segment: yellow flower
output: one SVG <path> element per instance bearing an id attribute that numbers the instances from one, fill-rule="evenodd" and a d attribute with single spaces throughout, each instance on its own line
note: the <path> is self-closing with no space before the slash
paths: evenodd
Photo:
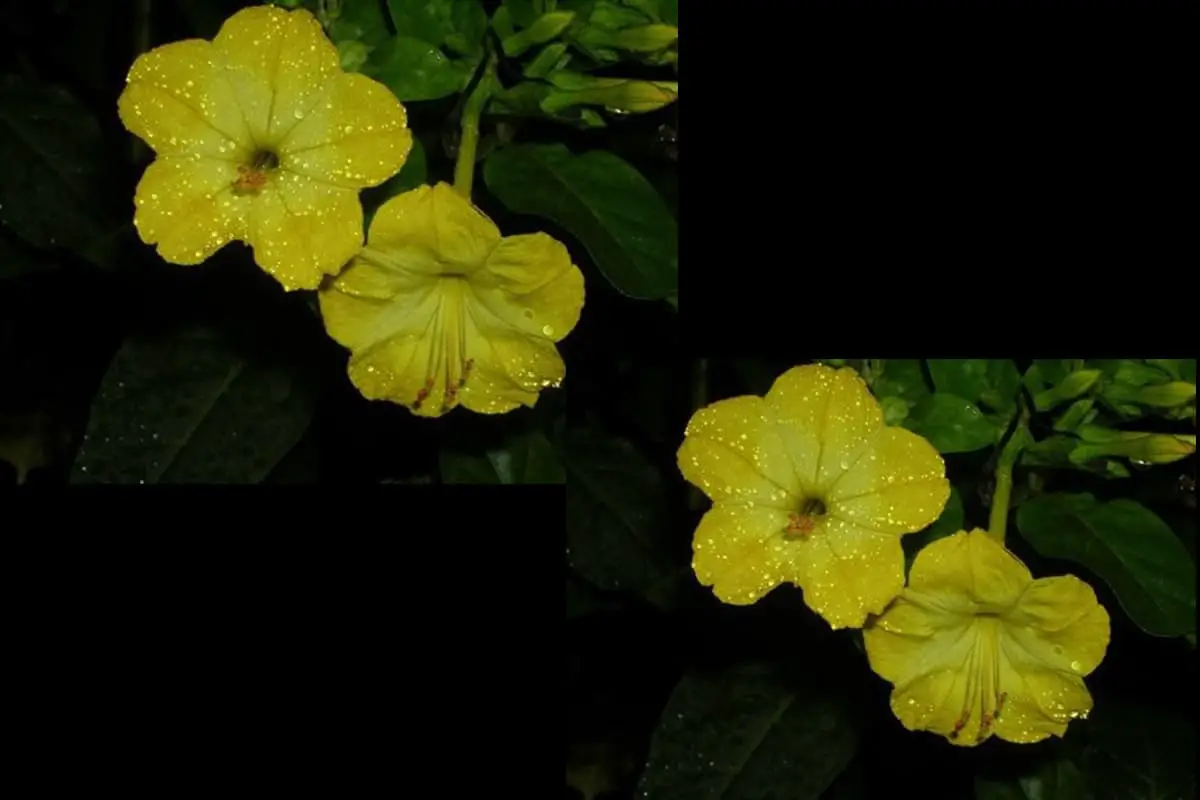
<path id="1" fill-rule="evenodd" d="M 1025 565 L 985 532 L 977 529 L 934 541 L 919 552 L 910 572 L 908 588 L 863 633 L 871 669 L 895 685 L 890 706 L 906 728 L 938 733 L 958 745 L 974 746 L 992 735 L 1011 742 L 1029 743 L 1064 734 L 1069 720 L 1086 717 L 1093 703 L 1081 677 L 1090 674 L 1104 658 L 1110 636 L 1109 617 L 1088 585 L 1072 575 L 1034 580 Z"/>
<path id="2" fill-rule="evenodd" d="M 868 612 L 878 613 L 902 590 L 904 562 L 900 536 L 924 528 L 938 518 L 950 495 L 941 457 L 926 440 L 902 428 L 885 427 L 881 408 L 855 370 L 809 365 L 791 369 L 778 378 L 765 397 L 747 396 L 723 400 L 695 412 L 677 457 L 683 475 L 715 501 L 695 532 L 693 568 L 699 580 L 727 604 L 751 604 L 782 583 L 799 584 L 807 604 L 836 628 L 862 626 Z"/>
<path id="3" fill-rule="evenodd" d="M 342 73 L 337 52 L 311 13 L 265 5 L 240 10 L 226 21 L 212 42 L 195 39 L 166 44 L 137 57 L 117 106 L 124 126 L 155 150 L 157 158 L 146 170 L 136 190 L 134 223 L 144 243 L 156 245 L 161 258 L 176 264 L 199 264 L 232 240 L 251 244 L 256 262 L 288 289 L 316 289 L 324 275 L 336 273 L 362 245 L 362 213 L 358 190 L 381 183 L 400 170 L 413 144 L 404 109 L 386 87 L 359 74 Z"/>
<path id="4" fill-rule="evenodd" d="M 446 183 L 439 183 L 394 196 L 379 209 L 371 223 L 367 245 L 344 272 L 320 292 L 320 305 L 328 335 L 350 350 L 349 378 L 365 397 L 404 404 L 420 416 L 437 417 L 459 404 L 473 411 L 492 414 L 534 405 L 541 389 L 559 385 L 566 369 L 555 345 L 577 324 L 584 299 L 583 276 L 561 243 L 542 233 L 502 238 L 494 223 Z"/>

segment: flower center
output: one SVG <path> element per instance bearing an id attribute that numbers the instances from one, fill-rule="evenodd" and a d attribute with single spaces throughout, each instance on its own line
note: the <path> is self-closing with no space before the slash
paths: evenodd
<path id="1" fill-rule="evenodd" d="M 459 392 L 466 384 L 474 365 L 474 359 L 468 356 L 468 312 L 466 308 L 466 287 L 462 280 L 439 281 L 437 304 L 428 336 L 425 373 L 427 377 L 412 403 L 412 409 L 418 410 L 428 401 L 441 399 L 441 413 L 447 412 L 459 402 Z"/>
<path id="2" fill-rule="evenodd" d="M 279 165 L 279 157 L 272 151 L 264 149 L 255 152 L 248 163 L 238 166 L 238 177 L 233 186 L 235 193 L 257 193 L 267 182 L 271 174 Z"/>
<path id="3" fill-rule="evenodd" d="M 808 538 L 814 531 L 827 511 L 825 503 L 818 497 L 805 497 L 796 511 L 789 513 L 788 518 L 788 523 L 784 530 L 784 538 L 804 540 Z"/>

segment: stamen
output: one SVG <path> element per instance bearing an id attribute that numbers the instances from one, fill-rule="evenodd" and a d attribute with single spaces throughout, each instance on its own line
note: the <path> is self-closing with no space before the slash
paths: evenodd
<path id="1" fill-rule="evenodd" d="M 791 512 L 788 516 L 788 523 L 784 530 L 785 535 L 794 538 L 807 539 L 813 531 L 815 527 L 815 522 L 811 516 L 805 515 L 798 512 Z"/>

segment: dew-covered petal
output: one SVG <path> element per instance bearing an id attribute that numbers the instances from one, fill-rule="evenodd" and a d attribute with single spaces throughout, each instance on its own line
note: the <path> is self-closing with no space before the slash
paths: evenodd
<path id="1" fill-rule="evenodd" d="M 1005 695 L 1003 709 L 994 722 L 994 732 L 999 738 L 1016 743 L 1034 743 L 1053 736 L 1063 736 L 1071 720 L 1085 718 L 1092 708 L 1092 698 L 1081 678 L 1075 675 L 1033 667 L 1028 664 L 1020 647 L 1015 645 L 1010 637 L 1004 637 L 1000 674 Z"/>
<path id="2" fill-rule="evenodd" d="M 1012 608 L 1032 581 L 1030 572 L 1016 557 L 983 530 L 976 529 L 968 533 L 964 531 L 932 542 L 918 552 L 909 574 L 909 592 L 918 594 L 933 602 L 968 613 L 975 611 L 1001 612 Z"/>
<path id="3" fill-rule="evenodd" d="M 896 598 L 881 615 L 870 620 L 863 630 L 864 642 L 870 666 L 876 674 L 896 685 L 907 684 L 922 676 L 950 668 L 963 659 L 963 637 L 968 633 L 975 617 L 948 613 L 936 608 L 931 608 L 910 598 L 906 591 Z"/>
<path id="4" fill-rule="evenodd" d="M 279 170 L 256 198 L 251 209 L 250 236 L 256 263 L 275 278 L 287 290 L 316 289 L 326 274 L 337 274 L 362 246 L 362 208 L 355 192 L 315 181 L 306 177 Z"/>
<path id="5" fill-rule="evenodd" d="M 1110 619 L 1105 609 L 1099 604 L 1094 591 L 1088 584 L 1073 575 L 1037 579 L 1027 587 L 1013 611 L 1006 616 L 1007 629 L 1014 645 L 1020 647 L 1030 663 L 1039 663 L 1058 671 L 1083 676 L 1091 673 L 1105 657 L 1110 638 Z"/>
<path id="6" fill-rule="evenodd" d="M 824 495 L 831 513 L 877 531 L 895 534 L 915 532 L 929 525 L 939 517 L 949 498 L 950 485 L 945 477 L 944 462 L 936 450 L 927 440 L 903 428 L 885 428 L 876 436 L 863 454 L 837 479 Z"/>
<path id="7" fill-rule="evenodd" d="M 561 340 L 577 325 L 584 301 L 584 281 L 582 273 L 572 262 L 566 247 L 559 241 L 543 233 L 505 237 L 500 241 L 487 259 L 485 268 L 472 274 L 471 284 L 474 297 L 494 315 L 515 329 L 556 342 Z"/>
<path id="8" fill-rule="evenodd" d="M 677 462 L 685 479 L 702 490 L 714 502 L 730 500 L 771 506 L 786 510 L 794 510 L 800 486 L 770 412 L 763 399 L 755 396 L 743 396 L 720 400 L 698 410 L 689 421 L 683 442 L 677 454 Z"/>
<path id="9" fill-rule="evenodd" d="M 128 73 L 126 85 L 118 101 L 119 116 L 127 129 L 144 141 L 159 155 L 190 155 L 234 160 L 249 156 L 253 142 L 220 61 L 209 42 L 195 39 L 176 42 L 158 47 L 139 56 Z"/>
<path id="10" fill-rule="evenodd" d="M 423 252 L 431 271 L 435 264 L 438 271 L 468 275 L 482 267 L 501 239 L 499 228 L 445 182 L 432 186 L 422 186 L 389 199 L 375 213 L 368 234 L 368 245 L 375 250 L 386 251 L 399 249 Z M 408 254 L 407 261 L 416 261 L 416 254 Z"/>
<path id="11" fill-rule="evenodd" d="M 146 169 L 136 189 L 134 224 L 143 243 L 156 244 L 159 255 L 168 262 L 184 265 L 199 264 L 229 242 L 246 237 L 245 220 L 251 199 L 232 193 L 232 186 L 238 175 L 235 163 L 218 159 L 160 156 Z"/>
<path id="12" fill-rule="evenodd" d="M 565 376 L 565 365 L 554 343 L 549 337 L 527 334 L 503 323 L 473 298 L 468 304 L 467 342 L 465 355 L 471 359 L 471 368 L 460 391 L 461 405 L 475 412 L 489 414 L 506 413 L 519 405 L 534 406 L 541 390 L 559 386 Z"/>
<path id="13" fill-rule="evenodd" d="M 820 494 L 851 466 L 883 427 L 882 409 L 858 373 L 849 368 L 835 369 L 822 365 L 805 365 L 790 369 L 777 379 L 766 397 L 766 402 L 779 420 L 787 449 L 794 462 L 796 473 L 809 494 Z"/>
<path id="14" fill-rule="evenodd" d="M 381 184 L 400 170 L 412 148 L 412 134 L 408 128 L 405 109 L 387 87 L 363 75 L 339 73 L 329 80 L 322 93 L 278 145 L 281 160 L 289 168 L 337 185 L 359 189 Z"/>
<path id="15" fill-rule="evenodd" d="M 723 602 L 736 605 L 752 604 L 783 582 L 800 583 L 803 573 L 805 543 L 785 540 L 781 533 L 787 524 L 787 512 L 776 508 L 717 502 L 703 517 L 694 535 L 693 546 L 693 569 L 698 581 L 703 585 L 712 587 L 714 594 Z"/>
<path id="16" fill-rule="evenodd" d="M 898 537 L 879 533 L 839 519 L 827 517 L 819 523 L 809 540 L 805 555 L 808 560 L 802 585 L 805 602 L 834 628 L 861 627 L 870 613 L 880 613 L 904 586 L 904 556 Z"/>

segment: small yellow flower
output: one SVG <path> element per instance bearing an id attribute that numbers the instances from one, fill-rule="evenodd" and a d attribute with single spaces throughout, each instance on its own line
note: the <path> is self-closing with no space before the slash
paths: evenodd
<path id="1" fill-rule="evenodd" d="M 895 685 L 890 706 L 906 728 L 934 732 L 959 745 L 973 746 L 993 735 L 1014 743 L 1029 743 L 1064 734 L 1070 720 L 1087 716 L 1093 701 L 1082 679 L 1097 667 L 1105 655 L 1110 635 L 1109 617 L 1088 585 L 1072 575 L 1034 580 L 1025 565 L 985 532 L 977 529 L 934 541 L 919 552 L 910 571 L 909 585 L 893 604 L 863 631 L 871 669 Z"/>
<path id="2" fill-rule="evenodd" d="M 157 158 L 146 170 L 136 190 L 134 223 L 144 243 L 156 245 L 161 258 L 176 264 L 199 264 L 232 240 L 251 244 L 256 262 L 288 290 L 316 288 L 325 274 L 335 274 L 362 245 L 362 213 L 358 190 L 384 182 L 401 168 L 413 144 L 404 109 L 386 87 L 361 75 L 342 72 L 338 54 L 310 12 L 265 5 L 240 10 L 225 22 L 213 41 L 194 39 L 164 45 L 137 57 L 117 106 L 124 126 L 155 150 Z"/>
<path id="3" fill-rule="evenodd" d="M 765 397 L 747 396 L 723 400 L 695 412 L 677 458 L 685 479 L 701 488 L 714 502 L 695 532 L 693 568 L 698 579 L 727 604 L 751 604 L 784 582 L 801 586 L 806 603 L 835 628 L 862 626 L 868 612 L 878 613 L 902 590 L 904 563 L 900 535 L 920 530 L 939 518 L 950 492 L 941 457 L 926 440 L 902 428 L 885 427 L 881 408 L 855 370 L 809 365 L 791 369 L 778 378 Z"/>
<path id="4" fill-rule="evenodd" d="M 420 416 L 437 417 L 459 404 L 472 411 L 493 414 L 533 405 L 542 389 L 560 384 L 566 369 L 555 345 L 577 325 L 584 299 L 584 278 L 561 243 L 543 233 L 503 237 L 492 221 L 446 183 L 402 193 L 382 205 L 371 222 L 367 245 L 344 272 L 320 292 L 320 305 L 328 335 L 350 350 L 349 378 L 365 397 L 401 403 Z"/>

